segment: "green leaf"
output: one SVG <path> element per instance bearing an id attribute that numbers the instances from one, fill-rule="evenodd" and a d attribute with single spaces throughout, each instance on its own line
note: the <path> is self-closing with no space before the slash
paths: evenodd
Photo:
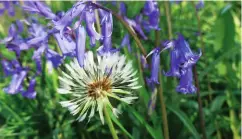
<path id="1" fill-rule="evenodd" d="M 112 120 L 123 132 L 124 133 L 132 139 L 133 139 L 132 135 L 123 127 L 122 123 L 118 122 L 120 121 L 118 120 L 117 119 L 110 111 L 109 109 L 110 116 Z"/>
<path id="2" fill-rule="evenodd" d="M 0 50 L 0 51 L 3 57 L 9 60 L 17 59 L 16 58 L 16 56 L 14 52 L 13 51 L 9 51 L 6 47 L 2 47 L 1 45 Z"/>
<path id="3" fill-rule="evenodd" d="M 199 133 L 197 132 L 196 128 L 195 128 L 190 120 L 187 115 L 178 108 L 177 108 L 170 104 L 168 104 L 166 105 L 168 109 L 178 116 L 178 117 L 184 124 L 187 128 L 192 134 L 196 139 L 200 139 Z"/>
<path id="4" fill-rule="evenodd" d="M 144 125 L 150 135 L 155 139 L 162 139 L 164 138 L 160 135 L 162 134 L 156 134 L 158 133 L 154 131 L 156 130 L 148 124 L 145 120 L 136 110 L 129 106 L 128 105 L 128 109 L 131 111 L 135 118 L 137 118 L 137 119 L 140 123 Z"/>
<path id="5" fill-rule="evenodd" d="M 216 110 L 220 110 L 222 106 L 226 99 L 226 96 L 217 96 L 212 102 L 210 110 L 212 111 L 210 112 L 215 112 Z"/>

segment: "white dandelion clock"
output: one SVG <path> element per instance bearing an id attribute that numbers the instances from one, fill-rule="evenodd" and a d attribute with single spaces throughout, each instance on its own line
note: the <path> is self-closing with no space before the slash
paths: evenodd
<path id="1" fill-rule="evenodd" d="M 77 120 L 82 121 L 88 116 L 89 119 L 93 117 L 96 111 L 98 111 L 102 123 L 104 123 L 103 112 L 104 107 L 108 106 L 116 117 L 120 113 L 118 109 L 114 108 L 110 101 L 110 97 L 129 104 L 134 100 L 138 98 L 134 95 L 134 91 L 140 88 L 142 86 L 139 86 L 136 75 L 137 71 L 133 69 L 131 61 L 127 62 L 125 56 L 118 53 L 107 53 L 101 56 L 94 57 L 93 53 L 90 51 L 85 54 L 84 64 L 83 68 L 79 66 L 77 59 L 75 59 L 69 64 L 65 65 L 67 72 L 63 72 L 62 76 L 59 77 L 60 81 L 60 87 L 57 91 L 62 94 L 67 94 L 71 96 L 71 100 L 65 101 L 60 102 L 62 106 L 67 108 L 72 114 L 78 116 Z"/>

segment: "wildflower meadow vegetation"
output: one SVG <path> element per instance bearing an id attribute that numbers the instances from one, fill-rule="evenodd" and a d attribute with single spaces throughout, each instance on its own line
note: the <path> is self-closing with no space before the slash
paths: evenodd
<path id="1" fill-rule="evenodd" d="M 108 1 L 35 1 L 20 1 L 0 1 L 0 132 L 0 138 L 41 139 L 80 139 L 181 139 L 239 139 L 241 135 L 241 109 L 240 105 L 241 95 L 241 1 Z"/>

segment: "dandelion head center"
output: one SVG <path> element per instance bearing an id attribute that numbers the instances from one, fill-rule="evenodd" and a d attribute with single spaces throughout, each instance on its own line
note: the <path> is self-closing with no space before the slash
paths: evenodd
<path id="1" fill-rule="evenodd" d="M 89 84 L 88 85 L 88 93 L 89 97 L 93 97 L 95 99 L 100 98 L 98 97 L 106 96 L 106 93 L 109 93 L 111 90 L 111 80 L 108 78 L 103 78 L 105 79 L 97 80 Z"/>

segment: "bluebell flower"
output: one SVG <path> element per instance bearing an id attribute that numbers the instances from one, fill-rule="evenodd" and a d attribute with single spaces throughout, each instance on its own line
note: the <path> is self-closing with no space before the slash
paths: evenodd
<path id="1" fill-rule="evenodd" d="M 119 14 L 122 16 L 126 16 L 126 6 L 124 2 L 120 2 L 119 9 Z"/>
<path id="2" fill-rule="evenodd" d="M 9 94 L 15 94 L 19 92 L 22 86 L 21 86 L 25 77 L 26 77 L 28 71 L 23 69 L 24 70 L 19 71 L 14 74 L 13 73 L 12 79 L 9 85 L 9 86 L 4 88 L 3 91 Z"/>
<path id="3" fill-rule="evenodd" d="M 43 16 L 48 19 L 55 20 L 56 18 L 56 16 L 51 10 L 44 2 L 34 1 L 25 1 L 23 6 L 22 6 L 24 10 L 34 13 L 36 13 Z"/>
<path id="4" fill-rule="evenodd" d="M 180 84 L 178 85 L 176 90 L 179 92 L 184 93 L 191 93 L 196 92 L 196 89 L 192 83 L 193 82 L 192 71 L 192 66 L 196 64 L 197 60 L 198 61 L 202 54 L 200 50 L 199 53 L 195 53 L 191 50 L 189 45 L 182 35 L 180 34 L 179 34 L 177 39 L 168 43 L 166 43 L 166 47 L 167 47 L 171 48 L 170 55 L 171 62 L 170 63 L 171 67 L 169 71 L 167 73 L 163 73 L 166 75 L 164 76 L 169 76 L 178 77 L 180 80 Z"/>
<path id="5" fill-rule="evenodd" d="M 86 32 L 84 28 L 85 27 L 79 26 L 76 30 L 76 56 L 79 64 L 82 68 L 84 65 L 85 49 L 86 36 Z"/>
<path id="6" fill-rule="evenodd" d="M 75 41 L 71 38 L 71 36 L 67 34 L 63 36 L 63 38 L 60 37 L 62 36 L 58 33 L 55 33 L 54 36 L 57 42 L 59 47 L 60 47 L 60 51 L 61 50 L 63 55 L 66 56 L 74 56 L 75 54 L 76 45 Z"/>
<path id="7" fill-rule="evenodd" d="M 142 21 L 142 15 L 137 15 L 135 18 L 135 20 L 127 18 L 128 17 L 124 17 L 124 19 L 129 25 L 130 26 L 131 26 L 138 35 L 142 37 L 143 40 L 147 40 L 148 39 L 144 32 L 143 31 L 141 24 L 143 23 L 141 23 Z"/>
<path id="8" fill-rule="evenodd" d="M 176 91 L 179 92 L 183 93 L 184 94 L 191 93 L 195 93 L 197 89 L 196 88 L 193 84 L 193 78 L 192 67 L 188 68 L 183 74 L 181 74 L 179 85 L 176 87 Z"/>
<path id="9" fill-rule="evenodd" d="M 87 34 L 88 34 L 90 38 L 90 42 L 91 46 L 94 46 L 95 45 L 95 41 L 100 39 L 101 37 L 102 36 L 98 33 L 97 32 L 94 25 L 95 25 L 95 13 L 93 8 L 89 8 L 85 11 L 84 15 L 86 24 L 86 28 Z"/>
<path id="10" fill-rule="evenodd" d="M 31 99 L 35 98 L 37 93 L 36 94 L 35 88 L 36 84 L 36 80 L 34 76 L 30 81 L 29 84 L 28 88 L 26 89 L 28 90 L 22 90 L 21 92 L 22 96 L 26 97 L 27 98 Z"/>
<path id="11" fill-rule="evenodd" d="M 113 28 L 113 25 L 112 14 L 108 12 L 106 12 L 106 14 L 102 19 L 101 23 L 102 27 L 102 47 L 101 45 L 98 49 L 98 53 L 101 54 L 103 54 L 107 52 L 114 51 L 114 49 L 112 47 L 111 37 Z"/>
<path id="12" fill-rule="evenodd" d="M 130 39 L 130 37 L 128 33 L 127 33 L 122 40 L 120 47 L 123 48 L 125 46 L 129 47 L 128 48 L 128 51 L 131 52 Z"/>
<path id="13" fill-rule="evenodd" d="M 160 47 L 158 47 L 156 48 L 149 53 L 148 56 L 151 55 L 152 55 L 151 70 L 151 74 L 150 78 L 147 79 L 148 84 L 152 90 L 155 88 L 155 85 L 159 84 L 159 78 L 160 62 L 160 51 L 161 51 Z"/>
<path id="14" fill-rule="evenodd" d="M 157 2 L 153 1 L 146 1 L 146 2 L 143 9 L 143 14 L 147 16 L 148 16 L 148 21 L 145 20 L 143 23 L 144 28 L 148 31 L 150 31 L 150 29 L 159 30 L 160 30 L 159 25 L 160 17 L 160 13 L 159 8 Z"/>
<path id="15" fill-rule="evenodd" d="M 85 10 L 86 6 L 86 4 L 82 1 L 80 1 L 73 5 L 73 7 L 66 12 L 61 18 L 62 19 L 56 20 L 58 21 L 53 21 L 54 25 L 54 28 L 60 31 L 60 34 L 62 38 L 64 34 L 64 29 L 69 25 L 71 24 L 74 19 L 78 16 L 81 16 L 82 12 Z"/>
<path id="16" fill-rule="evenodd" d="M 197 4 L 196 5 L 196 9 L 197 11 L 203 8 L 204 6 L 204 0 L 199 0 Z"/>
<path id="17" fill-rule="evenodd" d="M 0 11 L 0 15 L 2 15 L 6 10 L 10 16 L 14 16 L 15 15 L 14 4 L 16 3 L 9 1 L 0 1 L 0 8 L 1 6 Z"/>
<path id="18" fill-rule="evenodd" d="M 62 62 L 64 58 L 61 56 L 56 52 L 50 49 L 47 49 L 46 53 L 45 53 L 47 60 L 51 61 L 54 68 L 57 68 Z"/>
<path id="19" fill-rule="evenodd" d="M 14 72 L 15 71 L 11 62 L 12 61 L 10 61 L 3 59 L 1 61 L 1 66 L 2 64 L 3 71 L 6 77 L 7 76 L 12 75 Z"/>

